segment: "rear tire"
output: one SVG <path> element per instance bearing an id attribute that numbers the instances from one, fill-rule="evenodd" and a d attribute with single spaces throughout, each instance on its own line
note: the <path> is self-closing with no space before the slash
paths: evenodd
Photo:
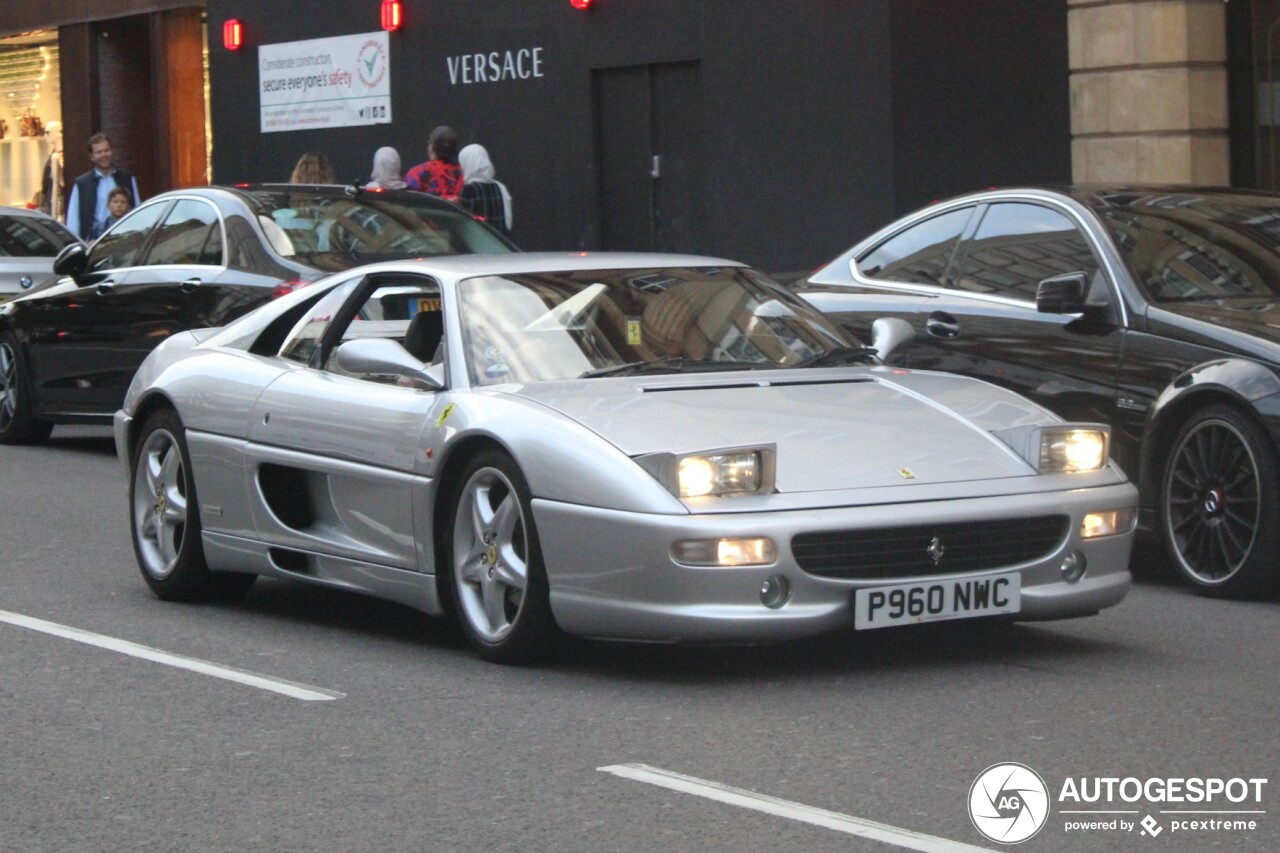
<path id="1" fill-rule="evenodd" d="M 469 642 L 483 659 L 504 664 L 525 663 L 545 656 L 553 650 L 560 636 L 549 605 L 549 585 L 533 520 L 529 487 L 514 460 L 502 451 L 494 449 L 481 452 L 462 470 L 447 532 L 446 555 L 455 612 Z"/>
<path id="2" fill-rule="evenodd" d="M 1211 405 L 1193 414 L 1174 437 L 1161 482 L 1161 535 L 1174 566 L 1184 580 L 1202 595 L 1227 598 L 1253 598 L 1274 594 L 1280 587 L 1280 569 L 1274 561 L 1280 545 L 1280 528 L 1274 522 L 1280 509 L 1280 472 L 1269 437 L 1259 425 L 1236 409 L 1223 405 Z"/>
<path id="3" fill-rule="evenodd" d="M 199 601 L 232 599 L 244 595 L 256 580 L 256 575 L 210 571 L 202 550 L 199 508 L 182 422 L 174 410 L 162 409 L 155 412 L 146 420 L 133 454 L 129 492 L 132 536 L 136 556 L 143 578 L 154 594 L 166 601 Z"/>
<path id="4" fill-rule="evenodd" d="M 16 336 L 9 330 L 0 335 L 0 444 L 10 445 L 37 444 L 46 442 L 54 425 L 35 418 L 26 368 Z"/>

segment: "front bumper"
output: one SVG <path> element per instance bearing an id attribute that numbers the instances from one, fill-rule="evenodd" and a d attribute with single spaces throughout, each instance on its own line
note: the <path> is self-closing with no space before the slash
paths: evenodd
<path id="1" fill-rule="evenodd" d="M 675 516 L 639 514 L 539 500 L 532 504 L 549 578 L 553 613 L 561 628 L 572 634 L 603 638 L 657 641 L 746 641 L 789 638 L 853 628 L 855 590 L 929 579 L 960 580 L 1016 572 L 1021 576 L 1021 608 L 1017 620 L 1046 620 L 1088 615 L 1120 602 L 1132 583 L 1128 570 L 1133 532 L 1085 540 L 1078 535 L 1084 514 L 1136 506 L 1137 491 L 1125 483 L 1105 487 L 1007 497 L 963 499 L 922 503 L 773 512 Z M 1069 533 L 1052 553 L 1030 562 L 976 572 L 878 580 L 832 579 L 807 574 L 797 564 L 790 545 L 793 536 L 805 532 L 1030 517 L 1052 513 L 1070 516 Z M 677 540 L 769 536 L 779 549 L 776 563 L 764 567 L 694 568 L 676 564 L 670 557 L 670 545 Z M 787 580 L 792 594 L 785 605 L 774 610 L 761 603 L 761 584 L 779 574 Z M 1085 555 L 1089 568 L 1077 583 L 1065 582 L 1060 569 L 1064 557 L 1075 550 Z"/>

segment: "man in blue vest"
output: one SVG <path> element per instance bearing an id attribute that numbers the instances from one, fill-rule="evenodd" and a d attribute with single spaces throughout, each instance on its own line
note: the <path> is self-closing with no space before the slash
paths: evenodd
<path id="1" fill-rule="evenodd" d="M 135 176 L 115 166 L 111 140 L 103 133 L 99 132 L 89 139 L 89 148 L 94 167 L 75 180 L 67 204 L 67 228 L 86 241 L 95 239 L 102 234 L 109 213 L 107 202 L 110 191 L 117 186 L 128 189 L 133 195 L 133 206 L 137 206 L 141 200 Z"/>

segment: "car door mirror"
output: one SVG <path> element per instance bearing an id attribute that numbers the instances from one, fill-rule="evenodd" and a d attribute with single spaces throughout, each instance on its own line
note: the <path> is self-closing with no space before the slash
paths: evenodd
<path id="1" fill-rule="evenodd" d="M 60 276 L 77 276 L 83 273 L 87 267 L 88 247 L 82 243 L 76 242 L 66 245 L 56 256 L 53 265 L 53 272 Z"/>
<path id="2" fill-rule="evenodd" d="M 1083 272 L 1072 272 L 1044 279 L 1038 283 L 1036 291 L 1036 310 L 1041 313 L 1073 314 L 1085 311 L 1089 287 L 1088 276 Z"/>
<path id="3" fill-rule="evenodd" d="M 891 353 L 914 338 L 914 331 L 910 323 L 900 318 L 888 317 L 883 317 L 875 320 L 872 325 L 872 346 L 876 351 L 879 358 L 883 361 L 887 360 Z"/>
<path id="4" fill-rule="evenodd" d="M 346 341 L 336 349 L 333 356 L 339 369 L 344 373 L 357 376 L 386 375 L 407 378 L 427 390 L 438 391 L 443 387 L 436 375 L 397 342 L 382 338 L 366 338 Z"/>

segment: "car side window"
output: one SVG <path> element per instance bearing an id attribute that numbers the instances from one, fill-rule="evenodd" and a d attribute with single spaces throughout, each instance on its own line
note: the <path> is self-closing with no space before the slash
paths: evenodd
<path id="1" fill-rule="evenodd" d="M 340 339 L 330 341 L 335 347 L 349 340 L 376 338 L 392 340 L 400 344 L 415 358 L 425 364 L 438 363 L 442 356 L 444 336 L 444 318 L 439 287 L 434 280 L 420 277 L 398 278 L 388 280 L 371 290 L 354 312 L 344 312 L 350 319 L 341 331 Z M 358 377 L 372 381 L 395 383 L 398 377 L 392 375 L 362 375 Z M 325 370 L 347 375 L 330 355 Z"/>
<path id="2" fill-rule="evenodd" d="M 221 225 L 215 207 L 207 202 L 193 199 L 180 199 L 174 205 L 157 231 L 156 239 L 148 253 L 145 264 L 149 266 L 164 265 L 206 265 L 221 266 L 223 257 Z"/>
<path id="3" fill-rule="evenodd" d="M 169 206 L 166 201 L 154 204 L 144 205 L 126 216 L 94 244 L 90 251 L 86 271 L 92 273 L 133 266 L 137 262 L 139 253 L 151 232 Z"/>
<path id="4" fill-rule="evenodd" d="M 887 239 L 857 262 L 859 274 L 872 279 L 938 286 L 945 286 L 947 270 L 956 247 L 973 211 L 971 206 L 929 218 Z"/>
<path id="5" fill-rule="evenodd" d="M 286 337 L 279 353 L 281 357 L 305 364 L 309 364 L 327 329 L 357 285 L 363 281 L 363 275 L 353 279 L 336 287 L 301 317 Z"/>
<path id="6" fill-rule="evenodd" d="M 1000 296 L 1034 303 L 1039 282 L 1046 278 L 1066 273 L 1083 272 L 1092 281 L 1100 266 L 1086 238 L 1074 221 L 1056 210 L 1030 203 L 1008 202 L 990 205 L 972 238 L 966 242 L 954 284 L 957 289 Z"/>

